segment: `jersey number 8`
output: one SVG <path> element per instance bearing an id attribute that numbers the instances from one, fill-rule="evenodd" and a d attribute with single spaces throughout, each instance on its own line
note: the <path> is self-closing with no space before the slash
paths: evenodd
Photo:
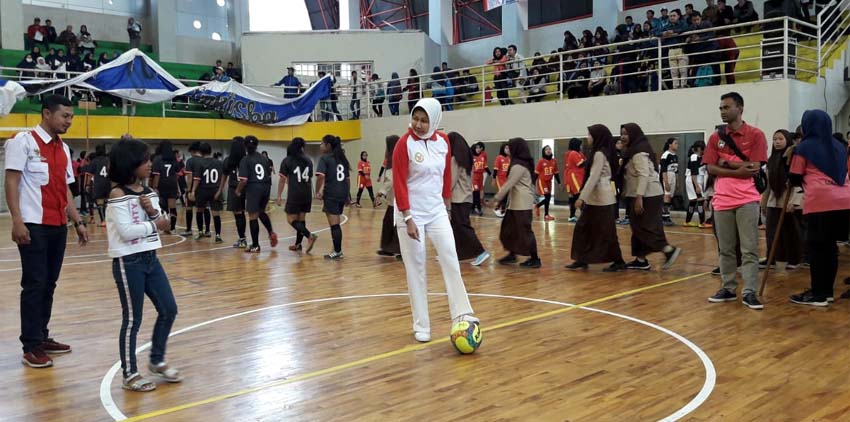
<path id="1" fill-rule="evenodd" d="M 342 164 L 338 164 L 336 169 L 337 171 L 337 181 L 341 182 L 345 180 L 345 169 L 343 165 Z"/>

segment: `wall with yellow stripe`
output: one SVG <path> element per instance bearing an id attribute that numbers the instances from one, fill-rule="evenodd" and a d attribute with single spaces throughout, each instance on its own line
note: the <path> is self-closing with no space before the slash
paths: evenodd
<path id="1" fill-rule="evenodd" d="M 360 121 L 322 122 L 308 123 L 298 126 L 270 127 L 250 124 L 232 120 L 212 119 L 111 116 L 88 116 L 77 114 L 71 128 L 64 138 L 69 139 L 117 139 L 127 132 L 137 139 L 202 140 L 229 140 L 236 136 L 254 135 L 262 141 L 288 142 L 295 137 L 302 137 L 308 142 L 320 142 L 324 135 L 331 134 L 339 137 L 344 141 L 361 139 L 361 130 Z M 40 115 L 32 114 L 12 114 L 0 119 L 0 128 L 35 127 L 40 121 Z M 0 130 L 0 139 L 12 136 L 18 131 Z"/>

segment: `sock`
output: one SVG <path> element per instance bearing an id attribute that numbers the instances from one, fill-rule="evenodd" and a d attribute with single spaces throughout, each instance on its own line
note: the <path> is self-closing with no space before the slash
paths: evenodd
<path id="1" fill-rule="evenodd" d="M 704 207 L 701 203 L 697 205 L 697 211 L 699 216 L 699 220 L 702 225 L 705 221 L 705 211 Z"/>
<path id="2" fill-rule="evenodd" d="M 204 208 L 204 218 L 205 232 L 208 233 L 210 232 L 211 212 L 208 208 Z"/>
<path id="3" fill-rule="evenodd" d="M 299 221 L 295 220 L 290 223 L 290 224 L 296 232 L 296 239 L 295 243 L 296 245 L 300 245 L 302 243 L 303 237 L 302 233 L 299 229 Z"/>
<path id="4" fill-rule="evenodd" d="M 101 222 L 104 222 L 105 220 L 105 206 L 103 205 L 97 205 L 97 209 L 99 217 Z"/>
<path id="5" fill-rule="evenodd" d="M 193 209 L 189 208 L 185 210 L 186 218 L 186 230 L 188 231 L 192 231 L 193 214 L 192 210 Z"/>
<path id="6" fill-rule="evenodd" d="M 662 208 L 662 218 L 665 219 L 669 219 L 670 217 L 669 204 L 665 203 Z"/>
<path id="7" fill-rule="evenodd" d="M 243 212 L 239 214 L 235 214 L 234 217 L 236 225 L 238 235 L 239 239 L 245 239 L 246 220 Z"/>
<path id="8" fill-rule="evenodd" d="M 479 210 L 481 209 L 481 205 L 480 192 L 478 191 L 473 191 L 473 209 L 475 210 Z"/>
<path id="9" fill-rule="evenodd" d="M 215 234 L 220 237 L 221 231 L 221 219 L 220 215 L 216 215 L 212 217 L 214 222 Z"/>
<path id="10" fill-rule="evenodd" d="M 686 214 L 686 223 L 690 223 L 692 219 L 695 210 L 695 206 L 694 201 L 690 201 L 692 202 L 689 202 Z"/>
<path id="11" fill-rule="evenodd" d="M 297 221 L 299 233 L 305 238 L 309 238 L 312 236 L 311 232 L 307 229 L 305 221 Z"/>
<path id="12" fill-rule="evenodd" d="M 374 204 L 375 198 L 373 188 L 372 186 L 367 187 L 367 189 L 371 200 Z"/>
<path id="13" fill-rule="evenodd" d="M 342 244 L 342 231 L 340 225 L 336 224 L 331 226 L 331 231 L 333 243 L 334 251 L 338 253 L 342 252 L 341 246 Z"/>
<path id="14" fill-rule="evenodd" d="M 199 233 L 203 233 L 203 229 L 204 215 L 202 210 L 197 210 L 196 213 L 196 222 Z"/>
<path id="15" fill-rule="evenodd" d="M 550 202 L 551 194 L 546 194 L 544 200 L 544 209 L 545 215 L 549 215 Z"/>
<path id="16" fill-rule="evenodd" d="M 359 204 L 361 199 L 362 195 L 364 189 L 362 187 L 358 189 L 358 192 L 356 198 L 356 203 Z"/>
<path id="17" fill-rule="evenodd" d="M 571 218 L 575 217 L 576 213 L 576 207 L 577 197 L 575 196 L 571 196 L 568 202 L 569 202 L 570 212 L 570 218 Z"/>
<path id="18" fill-rule="evenodd" d="M 272 223 L 271 222 L 268 216 L 265 212 L 260 212 L 259 217 L 260 222 L 261 222 L 268 232 L 269 234 L 273 233 Z"/>
<path id="19" fill-rule="evenodd" d="M 171 231 L 175 231 L 176 230 L 177 216 L 177 209 L 175 208 L 170 208 L 169 210 L 171 225 Z"/>
<path id="20" fill-rule="evenodd" d="M 258 242 L 259 230 L 259 224 L 257 220 L 250 220 L 249 224 L 250 224 L 251 239 L 252 241 L 251 245 L 252 247 L 257 246 L 259 246 Z"/>

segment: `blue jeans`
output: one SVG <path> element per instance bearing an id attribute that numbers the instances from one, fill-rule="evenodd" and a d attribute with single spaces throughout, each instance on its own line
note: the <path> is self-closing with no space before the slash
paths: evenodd
<path id="1" fill-rule="evenodd" d="M 31 242 L 27 245 L 18 245 L 22 267 L 20 305 L 21 331 L 20 339 L 25 354 L 41 346 L 43 341 L 49 337 L 48 324 L 51 317 L 54 291 L 61 271 L 67 239 L 67 226 L 51 226 L 29 223 L 25 225 L 29 231 Z"/>
<path id="2" fill-rule="evenodd" d="M 177 313 L 177 305 L 166 274 L 157 257 L 155 251 L 148 251 L 113 259 L 113 273 L 116 283 L 122 308 L 122 321 L 119 338 L 120 357 L 124 378 L 138 372 L 135 353 L 137 335 L 142 322 L 144 299 L 145 294 L 151 299 L 158 313 L 153 332 L 150 362 L 156 364 L 164 361 L 167 340 Z"/>

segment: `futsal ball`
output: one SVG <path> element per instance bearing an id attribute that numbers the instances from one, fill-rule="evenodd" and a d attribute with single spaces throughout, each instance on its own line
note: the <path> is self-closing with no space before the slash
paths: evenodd
<path id="1" fill-rule="evenodd" d="M 452 325 L 450 337 L 450 340 L 455 349 L 462 354 L 470 354 L 476 351 L 482 342 L 482 332 L 478 322 L 461 321 Z"/>

